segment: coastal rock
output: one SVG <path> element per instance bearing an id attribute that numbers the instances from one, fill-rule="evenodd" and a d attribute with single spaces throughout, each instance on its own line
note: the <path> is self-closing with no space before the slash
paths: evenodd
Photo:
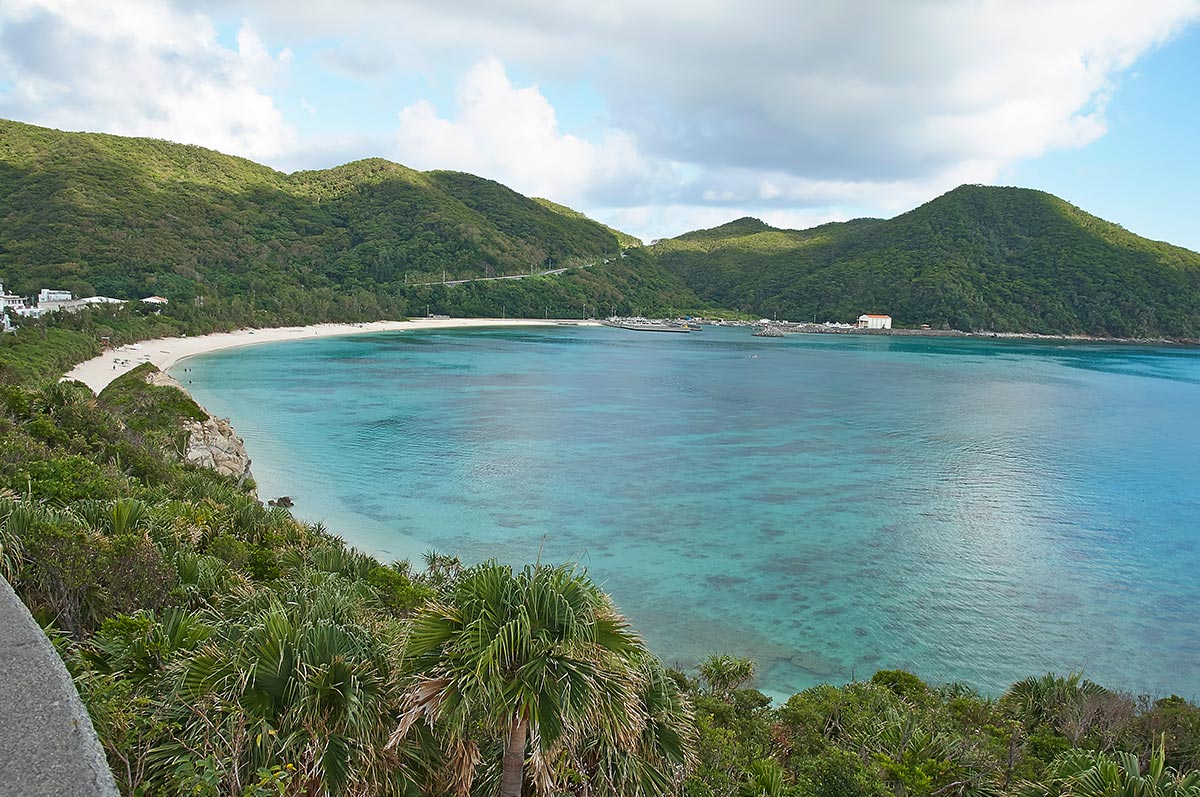
<path id="1" fill-rule="evenodd" d="M 182 392 L 187 393 L 186 389 L 177 380 L 156 368 L 147 373 L 145 377 L 145 382 L 153 386 L 174 388 Z"/>
<path id="2" fill-rule="evenodd" d="M 243 441 L 233 428 L 229 420 L 210 415 L 203 421 L 187 420 L 182 426 L 188 437 L 184 458 L 186 462 L 208 468 L 224 475 L 239 478 L 239 485 L 251 476 L 251 461 Z M 146 381 L 150 384 L 162 387 L 171 387 L 189 393 L 179 382 L 167 374 L 154 369 L 146 377 Z"/>
<path id="3" fill-rule="evenodd" d="M 188 435 L 187 447 L 184 456 L 186 462 L 209 468 L 223 475 L 241 478 L 248 476 L 251 462 L 243 441 L 236 433 L 228 419 L 217 418 L 211 415 L 203 421 L 186 421 L 183 426 Z"/>

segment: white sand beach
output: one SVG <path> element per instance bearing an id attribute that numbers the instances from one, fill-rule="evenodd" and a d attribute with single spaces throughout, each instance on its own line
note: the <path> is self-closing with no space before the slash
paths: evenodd
<path id="1" fill-rule="evenodd" d="M 597 325 L 593 321 L 542 319 L 432 318 L 407 321 L 385 321 L 351 324 L 321 324 L 303 327 L 244 329 L 226 333 L 215 333 L 201 336 L 155 339 L 108 351 L 76 366 L 63 377 L 80 381 L 98 393 L 117 377 L 145 362 L 152 363 L 161 370 L 166 370 L 184 358 L 225 349 L 275 342 L 368 333 L 448 328 L 511 326 L 543 326 L 564 323 L 578 325 Z"/>

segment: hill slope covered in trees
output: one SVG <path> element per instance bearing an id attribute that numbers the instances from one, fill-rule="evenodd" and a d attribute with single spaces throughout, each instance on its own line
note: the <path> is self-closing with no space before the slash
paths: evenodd
<path id="1" fill-rule="evenodd" d="M 718 228 L 693 232 L 656 244 L 652 249 L 661 265 L 680 277 L 704 299 L 741 310 L 795 320 L 852 320 L 863 312 L 890 313 L 899 325 L 944 325 L 965 330 L 1022 331 L 1123 336 L 1200 337 L 1200 254 L 1134 235 L 1119 226 L 1090 215 L 1052 195 L 1030 189 L 964 186 L 891 220 L 867 219 L 828 224 L 802 231 L 775 229 L 756 219 L 740 219 Z"/>
<path id="2" fill-rule="evenodd" d="M 438 312 L 460 315 L 559 316 L 710 311 L 713 306 L 796 320 L 851 320 L 863 312 L 889 312 L 899 325 L 984 330 L 1200 339 L 1200 254 L 1140 237 L 1041 191 L 966 185 L 891 220 L 862 219 L 799 231 L 774 229 L 755 219 L 742 219 L 614 256 L 638 240 L 547 200 L 527 198 L 489 180 L 452 171 L 418 172 L 381 159 L 361 160 L 331 169 L 284 174 L 259 164 L 193 146 L 91 133 L 67 133 L 0 120 L 0 277 L 8 288 L 27 294 L 48 286 L 127 299 L 154 293 L 173 300 L 167 314 L 193 332 L 215 327 L 361 320 Z M 595 263 L 554 277 L 446 286 L 425 283 Z"/>
<path id="3" fill-rule="evenodd" d="M 362 160 L 326 170 L 284 174 L 253 162 L 194 146 L 92 133 L 69 133 L 0 120 L 0 277 L 8 288 L 27 295 L 47 286 L 126 299 L 159 293 L 177 304 L 244 304 L 270 324 L 304 320 L 347 320 L 430 311 L 461 314 L 582 315 L 584 306 L 653 307 L 658 299 L 680 308 L 696 307 L 696 296 L 646 258 L 617 258 L 620 247 L 637 241 L 565 208 L 521 195 L 493 181 L 451 171 L 418 172 L 381 159 Z M 527 273 L 533 269 L 591 264 L 591 272 L 573 271 L 558 278 L 521 280 L 510 284 L 477 284 L 457 294 L 415 284 L 443 280 Z"/>

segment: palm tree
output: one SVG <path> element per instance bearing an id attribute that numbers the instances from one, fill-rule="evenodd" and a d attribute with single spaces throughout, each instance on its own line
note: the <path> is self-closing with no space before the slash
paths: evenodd
<path id="1" fill-rule="evenodd" d="M 1080 705 L 1088 699 L 1103 695 L 1107 691 L 1101 686 L 1083 678 L 1081 673 L 1071 673 L 1065 678 L 1049 674 L 1039 677 L 1030 677 L 1012 685 L 1000 701 L 1000 707 L 1022 722 L 1028 730 L 1043 722 L 1055 725 L 1062 719 L 1063 714 Z"/>
<path id="2" fill-rule="evenodd" d="M 287 763 L 294 766 L 293 786 L 302 794 L 389 794 L 403 792 L 411 777 L 400 765 L 402 758 L 386 748 L 401 690 L 391 672 L 400 637 L 398 626 L 371 622 L 362 611 L 366 593 L 358 582 L 309 571 L 284 593 L 247 588 L 229 593 L 219 605 L 203 612 L 213 623 L 212 633 L 170 662 L 169 669 L 178 675 L 171 739 L 155 749 L 155 776 L 167 780 L 182 762 L 210 760 L 220 762 L 221 778 L 237 794 L 259 768 Z M 163 634 L 172 633 L 165 620 Z"/>
<path id="3" fill-rule="evenodd" d="M 702 679 L 708 686 L 711 693 L 726 700 L 730 699 L 732 693 L 754 679 L 757 668 L 756 662 L 748 658 L 722 654 L 710 656 L 699 664 L 697 668 Z"/>
<path id="4" fill-rule="evenodd" d="M 691 706 L 676 680 L 666 673 L 657 659 L 647 656 L 643 662 L 643 678 L 638 697 L 640 701 L 639 711 L 645 718 L 640 737 L 632 747 L 618 748 L 598 735 L 571 741 L 569 766 L 573 773 L 573 793 L 597 797 L 639 797 L 680 791 L 679 786 L 695 760 L 695 725 Z"/>
<path id="5" fill-rule="evenodd" d="M 649 674 L 651 657 L 603 592 L 573 566 L 530 565 L 519 572 L 493 561 L 466 570 L 441 599 L 430 602 L 415 615 L 406 647 L 407 666 L 416 676 L 403 700 L 404 710 L 392 743 L 399 743 L 419 721 L 443 734 L 452 787 L 466 795 L 481 759 L 479 740 L 471 737 L 476 728 L 502 740 L 500 797 L 520 797 L 526 774 L 526 758 L 540 793 L 553 789 L 561 760 L 598 759 L 579 752 L 601 740 L 604 748 L 637 756 L 648 742 L 685 739 L 686 732 L 667 733 L 660 723 L 683 727 L 690 722 L 690 713 L 674 711 L 651 716 L 650 703 L 662 704 L 662 682 Z M 641 763 L 656 763 L 650 756 L 640 756 Z"/>
<path id="6" fill-rule="evenodd" d="M 753 762 L 746 771 L 746 780 L 741 783 L 738 788 L 738 797 L 782 797 L 785 791 L 784 778 L 784 768 L 775 759 L 760 759 Z"/>
<path id="7" fill-rule="evenodd" d="M 1164 740 L 1152 756 L 1144 773 L 1136 756 L 1125 751 L 1110 755 L 1097 751 L 1070 750 L 1059 756 L 1050 766 L 1050 777 L 1047 784 L 1025 784 L 1022 797 L 1200 797 L 1200 770 L 1182 774 L 1165 766 Z"/>

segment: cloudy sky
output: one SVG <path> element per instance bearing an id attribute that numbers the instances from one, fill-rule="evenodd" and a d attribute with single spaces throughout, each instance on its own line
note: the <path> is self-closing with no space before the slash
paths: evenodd
<path id="1" fill-rule="evenodd" d="M 156 0 L 0 0 L 0 117 L 60 128 L 168 138 L 245 156 L 281 169 L 319 168 L 377 155 L 420 169 L 460 169 L 498 180 L 524 193 L 549 197 L 649 240 L 750 215 L 794 228 L 864 215 L 895 216 L 963 182 L 1042 187 L 1138 233 L 1200 249 L 1200 158 L 1194 153 L 1200 128 L 1200 0 L 543 0 L 367 0 L 260 2 Z"/>

